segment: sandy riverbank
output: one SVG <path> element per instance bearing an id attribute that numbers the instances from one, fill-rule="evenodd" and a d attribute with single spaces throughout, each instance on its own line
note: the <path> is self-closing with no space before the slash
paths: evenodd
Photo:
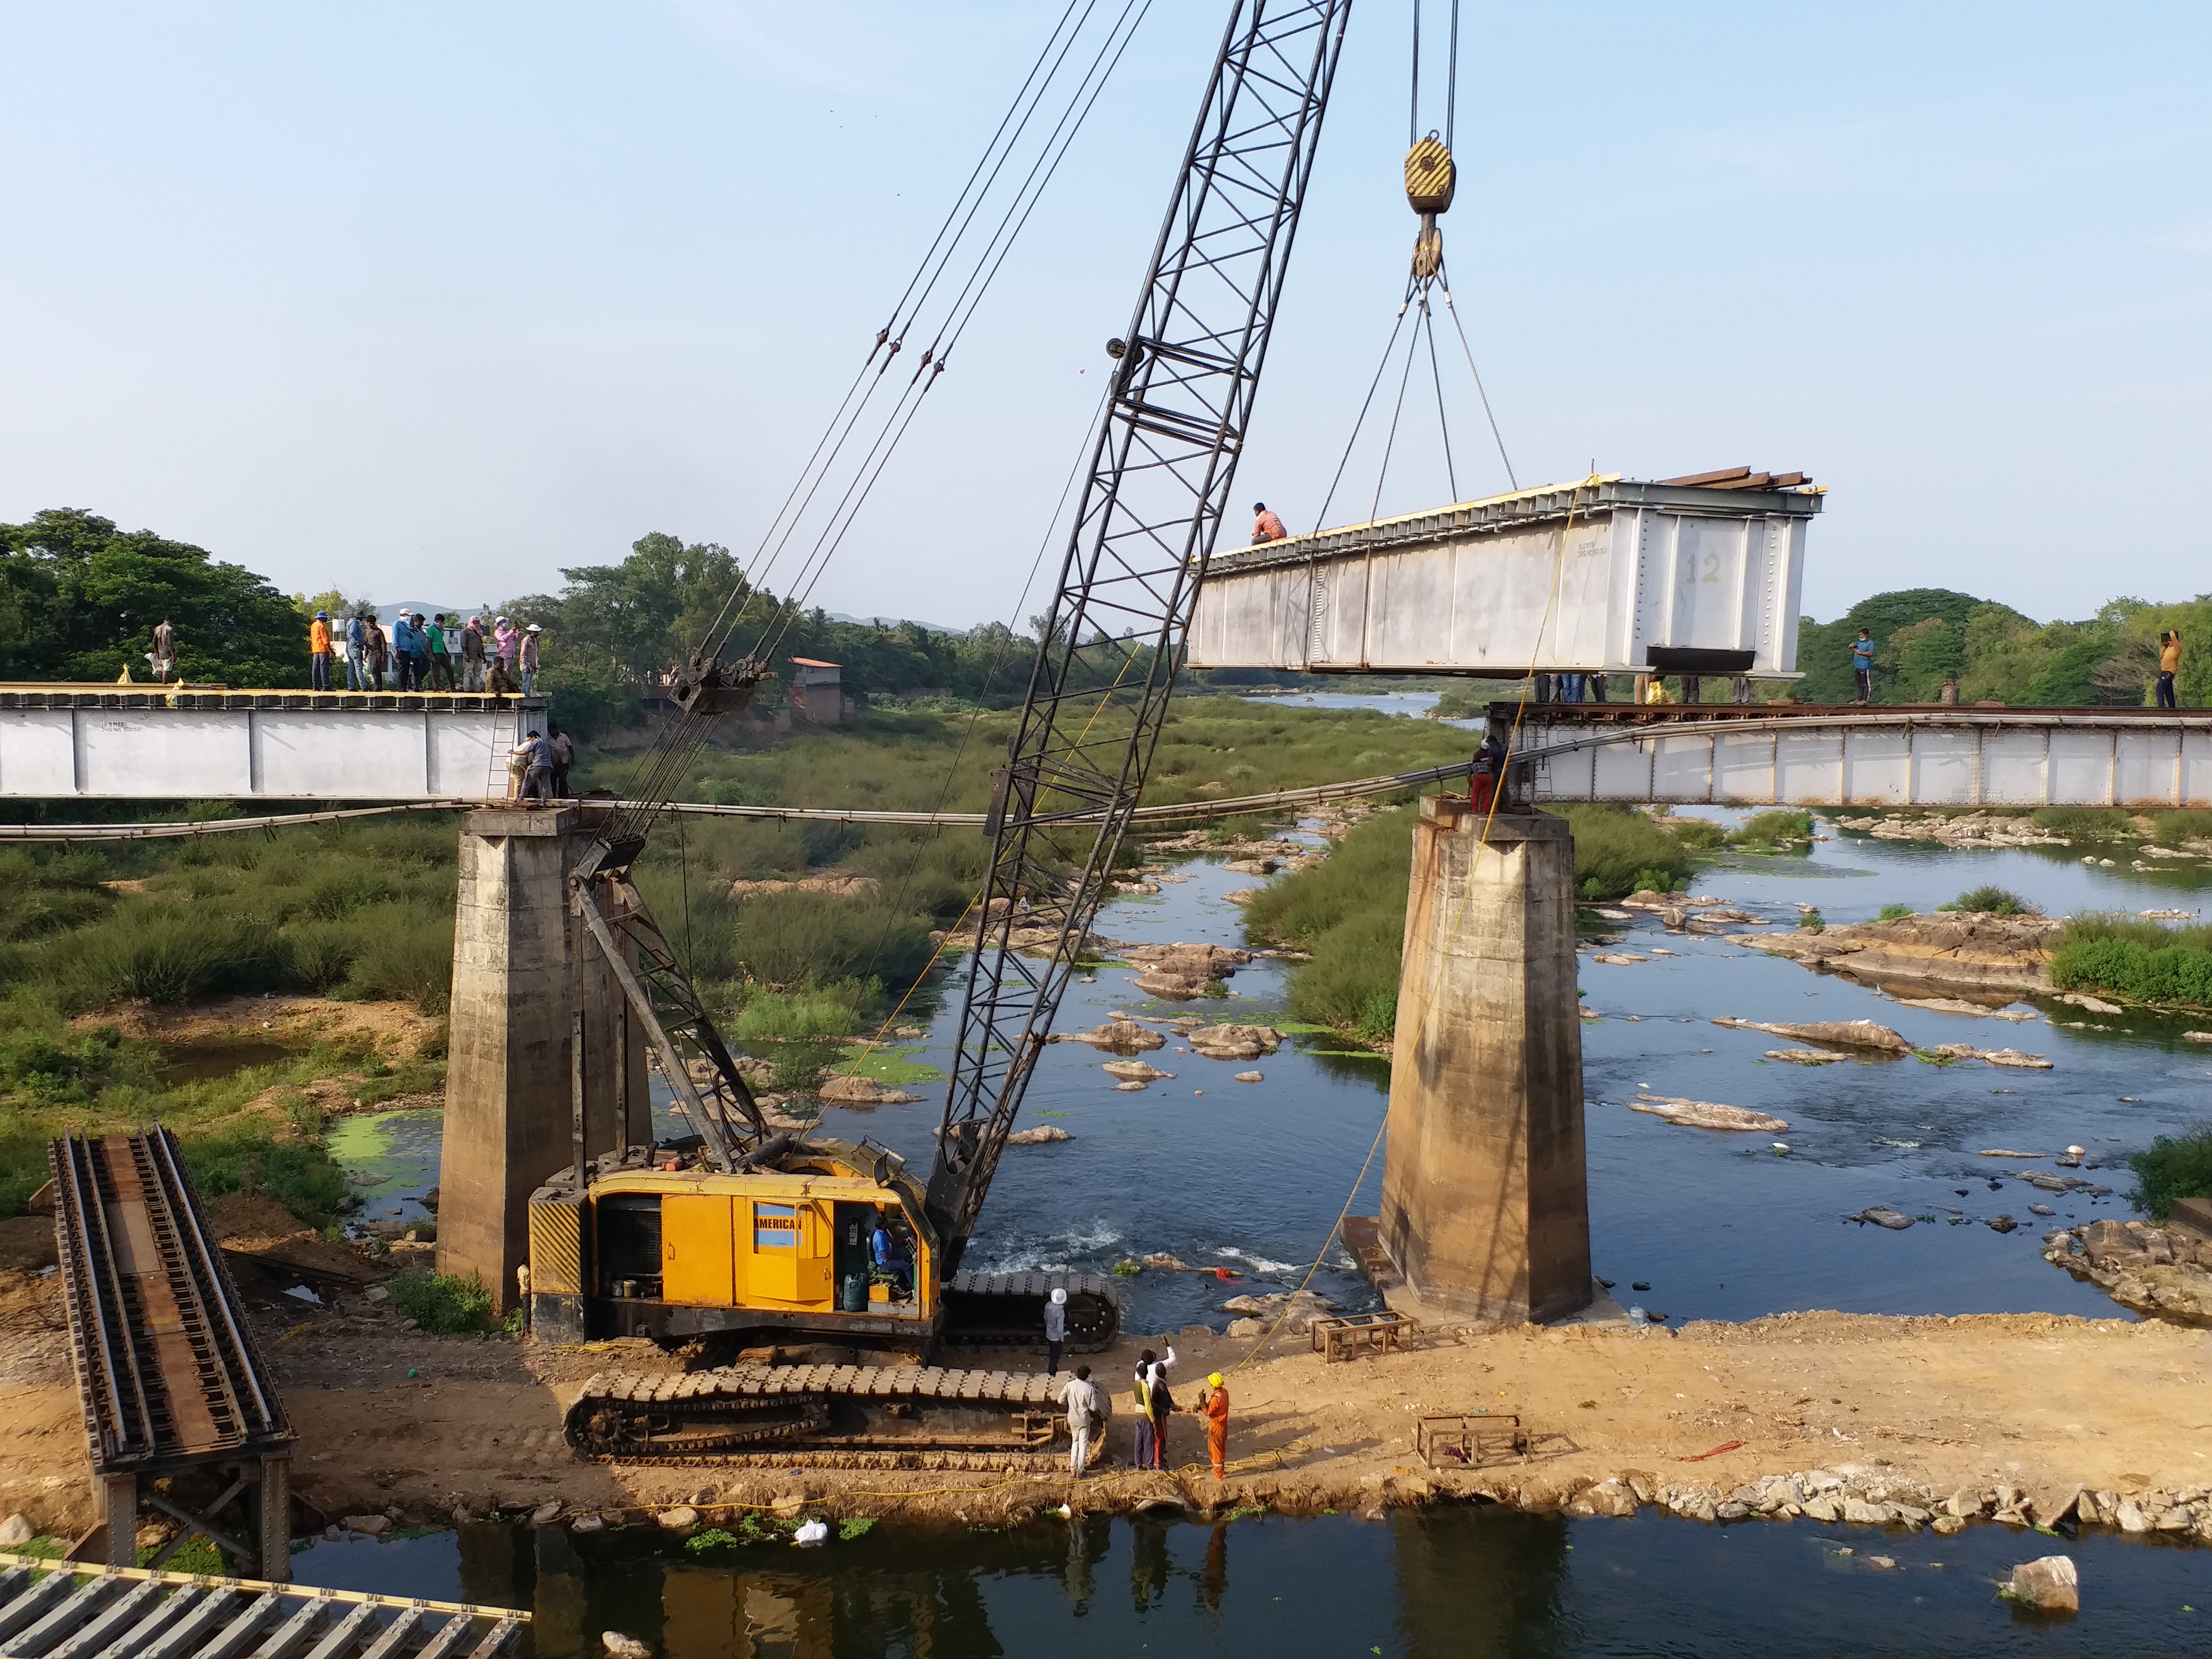
<path id="1" fill-rule="evenodd" d="M 1200 1469 L 1201 1425 L 1183 1416 L 1172 1425 L 1169 1476 L 1105 1468 L 1087 1479 L 976 1472 L 795 1471 L 769 1460 L 713 1468 L 635 1469 L 576 1462 L 561 1441 L 562 1413 L 592 1371 L 676 1366 L 637 1344 L 567 1352 L 509 1340 L 429 1338 L 365 1305 L 357 1312 L 267 1313 L 262 1332 L 301 1439 L 295 1488 L 330 1516 L 384 1512 L 419 1525 L 559 1501 L 566 1510 L 647 1511 L 676 1505 L 803 1504 L 810 1511 L 983 1522 L 1046 1508 L 1129 1509 L 1155 1501 L 1368 1513 L 1389 1505 L 1477 1498 L 1534 1509 L 1623 1513 L 1642 1500 L 1711 1519 L 1768 1478 L 1771 1511 L 1916 1523 L 1953 1506 L 2049 1523 L 2072 1508 L 2077 1491 L 2136 1499 L 2142 1522 L 2212 1535 L 2212 1337 L 2172 1325 L 2036 1315 L 1906 1318 L 1811 1313 L 1682 1328 L 1520 1330 L 1439 1339 L 1409 1353 L 1328 1365 L 1285 1338 L 1234 1376 L 1231 1452 L 1243 1468 L 1220 1486 Z M 7 1359 L 0 1366 L 0 1512 L 26 1511 L 43 1531 L 70 1534 L 91 1524 L 83 1434 L 52 1282 L 9 1273 Z M 1435 1471 L 1413 1449 L 1419 1416 L 1480 1410 L 1517 1413 L 1546 1455 L 1489 1469 Z M 1246 1345 L 1194 1331 L 1179 1338 L 1181 1397 L 1189 1404 L 1206 1370 L 1233 1366 Z M 1093 1364 L 1105 1376 L 1125 1379 L 1145 1339 L 1130 1338 Z M 1127 1458 L 1130 1405 L 1120 1394 L 1109 1452 Z"/>

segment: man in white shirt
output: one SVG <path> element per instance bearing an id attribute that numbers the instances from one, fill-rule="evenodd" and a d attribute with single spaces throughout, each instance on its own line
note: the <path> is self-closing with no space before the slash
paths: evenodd
<path id="1" fill-rule="evenodd" d="M 1172 1410 L 1172 1401 L 1167 1387 L 1166 1372 L 1177 1360 L 1171 1342 L 1163 1360 L 1149 1349 L 1143 1351 L 1134 1374 L 1133 1392 L 1139 1417 L 1135 1425 L 1134 1461 L 1136 1468 L 1164 1469 L 1164 1435 L 1167 1419 Z"/>
<path id="2" fill-rule="evenodd" d="M 1079 1479 L 1085 1473 L 1095 1426 L 1103 1426 L 1104 1415 L 1103 1395 L 1090 1380 L 1090 1366 L 1079 1364 L 1072 1376 L 1061 1385 L 1056 1397 L 1066 1404 L 1072 1439 L 1071 1473 Z"/>

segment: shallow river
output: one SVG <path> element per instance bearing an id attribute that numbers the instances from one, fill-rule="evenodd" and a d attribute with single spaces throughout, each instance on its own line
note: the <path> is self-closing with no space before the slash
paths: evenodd
<path id="1" fill-rule="evenodd" d="M 983 1532 L 879 1527 L 861 1539 L 809 1550 L 773 1544 L 696 1560 L 653 1540 L 605 1534 L 581 1554 L 566 1534 L 479 1526 L 416 1540 L 320 1544 L 295 1558 L 301 1581 L 532 1608 L 538 1655 L 599 1658 L 603 1630 L 641 1635 L 670 1659 L 981 1659 L 986 1656 L 1230 1655 L 1457 1659 L 1462 1656 L 1694 1655 L 1707 1659 L 1875 1654 L 2147 1656 L 2203 1652 L 2212 1610 L 2204 1553 L 2095 1535 L 2071 1544 L 1980 1526 L 1952 1539 L 1756 1522 L 1725 1528 L 1656 1518 L 1582 1522 L 1474 1510 L 1407 1513 L 1377 1524 L 1346 1517 L 1168 1524 L 1094 1517 Z M 2070 1623 L 2044 1624 L 1997 1600 L 1995 1586 L 2016 1560 L 2062 1547 L 2077 1559 L 2085 1610 Z"/>
<path id="2" fill-rule="evenodd" d="M 1103 1520 L 985 1534 L 890 1529 L 817 1552 L 757 1548 L 720 1561 L 627 1562 L 616 1542 L 580 1564 L 561 1542 L 489 1528 L 397 1542 L 321 1544 L 298 1559 L 303 1579 L 538 1605 L 541 1652 L 586 1652 L 601 1628 L 635 1629 L 678 1654 L 1500 1653 L 2205 1652 L 2212 1605 L 2212 1555 L 2094 1535 L 2072 1543 L 1979 1526 L 1953 1540 L 1754 1523 L 1724 1528 L 1656 1517 L 1590 1522 L 1462 1512 L 1372 1524 L 1346 1517 L 1162 1527 Z M 2212 1059 L 2166 1024 L 2056 1012 L 2082 1029 L 1917 1011 L 1839 978 L 1639 919 L 1620 951 L 1680 952 L 1625 968 L 1583 962 L 1581 984 L 1603 1020 L 1583 1027 L 1595 1269 L 1672 1322 L 1814 1308 L 1905 1313 L 2045 1310 L 2112 1316 L 2115 1304 L 2039 1259 L 2039 1194 L 1980 1149 L 2089 1147 L 2115 1197 L 2052 1202 L 2061 1216 L 2128 1212 L 2124 1152 L 2206 1115 Z M 1164 1250 L 1197 1266 L 1231 1265 L 1270 1289 L 1294 1285 L 1326 1241 L 1383 1120 L 1388 1066 L 1306 1034 L 1259 1063 L 1214 1062 L 1169 1048 L 1146 1056 L 1176 1078 L 1119 1094 L 1087 1046 L 1048 1049 L 1022 1117 L 1066 1127 L 1071 1141 L 1007 1150 L 967 1265 L 1107 1269 L 1121 1258 Z M 1955 853 L 1843 836 L 1796 860 L 1741 860 L 1706 871 L 1694 885 L 1794 927 L 1796 902 L 1816 902 L 1831 922 L 1865 920 L 1893 901 L 1926 909 L 1984 881 L 2015 890 L 2049 911 L 2198 907 L 2212 887 L 2203 866 L 2145 872 L 2081 866 L 2077 851 Z M 1878 1019 L 1918 1042 L 2025 1048 L 2057 1062 L 2050 1073 L 1885 1060 L 1808 1069 L 1763 1059 L 1778 1039 L 1709 1024 L 1722 1013 L 1767 1021 Z M 1241 941 L 1241 913 L 1222 896 L 1254 882 L 1200 858 L 1177 866 L 1188 881 L 1108 907 L 1100 931 L 1128 941 Z M 2062 1547 L 2082 1560 L 2086 1612 L 2063 1629 L 2017 1624 L 1991 1585 L 2014 1562 Z M 1151 1270 L 1127 1281 L 1127 1328 L 1147 1332 L 1226 1319 L 1212 1279 Z M 1638 1088 L 1756 1108 L 1790 1120 L 1784 1139 L 1683 1129 L 1623 1108 Z M 877 1138 L 926 1170 L 940 1092 L 924 1082 L 921 1104 L 828 1113 L 830 1133 Z M 1115 1011 L 1174 1014 L 1129 990 L 1130 970 L 1107 969 L 1069 995 L 1060 1028 L 1086 1029 Z M 1284 1019 L 1280 970 L 1264 961 L 1236 975 L 1230 1000 L 1194 1006 L 1222 1019 Z M 903 1017 L 931 1035 L 901 1049 L 920 1064 L 947 1063 L 957 981 Z M 1370 1293 L 1333 1246 L 1315 1285 L 1347 1306 L 1370 1305 Z M 1894 1233 L 1841 1218 L 1875 1204 L 1942 1218 Z M 1354 1197 L 1353 1213 L 1374 1212 L 1380 1158 Z M 2004 1212 L 2024 1224 L 2008 1236 L 1974 1223 Z"/>

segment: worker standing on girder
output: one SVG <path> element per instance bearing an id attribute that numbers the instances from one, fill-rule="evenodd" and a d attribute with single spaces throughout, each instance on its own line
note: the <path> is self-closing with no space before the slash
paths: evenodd
<path id="1" fill-rule="evenodd" d="M 166 683 L 174 672 L 175 646 L 174 630 L 170 621 L 165 617 L 153 630 L 149 657 L 157 683 Z"/>
<path id="2" fill-rule="evenodd" d="M 364 612 L 364 623 L 367 684 L 364 689 L 373 692 L 386 690 L 386 677 L 391 652 L 388 637 L 377 617 L 372 613 Z"/>
<path id="3" fill-rule="evenodd" d="M 451 647 L 447 635 L 445 613 L 436 613 L 424 629 L 429 664 L 428 689 L 450 692 L 455 688 L 451 665 Z"/>
<path id="4" fill-rule="evenodd" d="M 1876 647 L 1869 630 L 1863 627 L 1850 647 L 1856 689 L 1856 702 L 1868 705 L 1872 702 L 1874 667 Z"/>
<path id="5" fill-rule="evenodd" d="M 462 665 L 462 687 L 465 693 L 482 693 L 484 689 L 484 662 L 486 647 L 482 617 L 471 615 L 463 628 L 460 637 L 460 654 Z"/>
<path id="6" fill-rule="evenodd" d="M 1285 539 L 1287 532 L 1279 516 L 1267 507 L 1265 502 L 1255 502 L 1254 506 L 1255 523 L 1252 537 L 1252 544 L 1256 545 Z"/>
<path id="7" fill-rule="evenodd" d="M 327 611 L 319 610 L 311 623 L 309 632 L 311 659 L 311 690 L 325 692 L 330 690 L 330 667 L 331 653 L 331 635 Z"/>
<path id="8" fill-rule="evenodd" d="M 517 660 L 520 673 L 522 690 L 525 696 L 534 696 L 536 679 L 539 666 L 539 655 L 542 630 L 541 625 L 532 623 L 525 629 L 518 646 Z"/>
<path id="9" fill-rule="evenodd" d="M 2161 634 L 2160 661 L 2156 685 L 2156 707 L 2172 710 L 2178 707 L 2175 690 L 2176 678 L 2180 665 L 2181 645 L 2178 630 L 2166 630 Z"/>
<path id="10" fill-rule="evenodd" d="M 357 608 L 347 620 L 344 637 L 349 691 L 373 690 L 378 688 L 368 682 L 367 669 L 368 622 L 362 611 Z"/>

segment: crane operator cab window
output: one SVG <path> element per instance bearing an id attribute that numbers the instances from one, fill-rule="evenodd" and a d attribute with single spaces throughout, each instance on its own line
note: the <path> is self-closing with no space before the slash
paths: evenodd
<path id="1" fill-rule="evenodd" d="M 914 1251 L 911 1233 L 902 1216 L 879 1207 L 875 1213 L 870 1244 L 871 1283 L 888 1285 L 890 1299 L 903 1301 L 912 1296 Z"/>

